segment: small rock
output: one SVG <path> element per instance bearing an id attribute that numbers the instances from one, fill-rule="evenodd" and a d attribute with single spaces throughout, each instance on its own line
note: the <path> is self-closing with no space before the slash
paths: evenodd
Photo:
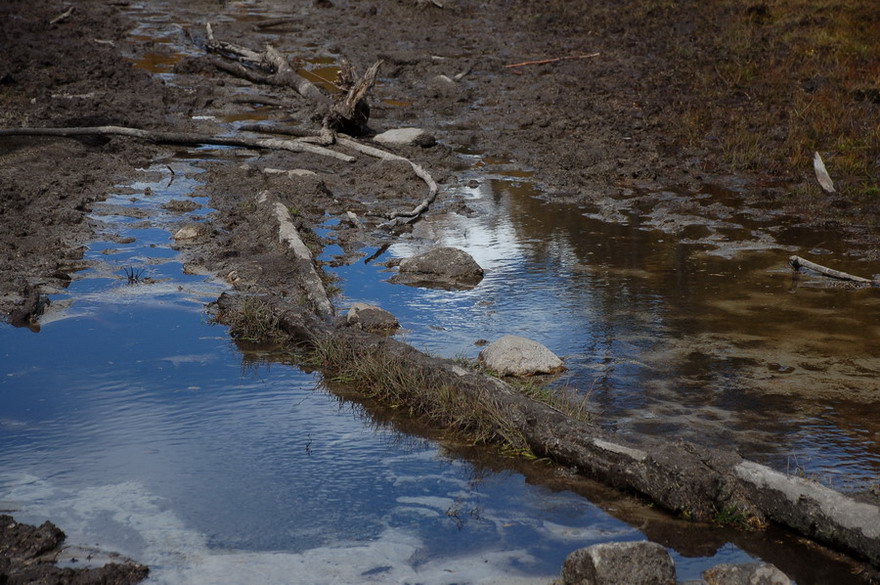
<path id="1" fill-rule="evenodd" d="M 481 281 L 484 274 L 483 270 L 471 256 L 460 249 L 448 247 L 439 247 L 413 257 L 402 259 L 399 263 L 399 273 L 392 278 L 391 282 L 422 286 L 444 288 L 472 288 Z"/>
<path id="2" fill-rule="evenodd" d="M 766 563 L 753 563 L 740 565 L 724 564 L 718 565 L 704 572 L 703 577 L 708 585 L 791 585 L 791 580 L 774 565 Z"/>
<path id="3" fill-rule="evenodd" d="M 190 200 L 171 200 L 163 205 L 164 209 L 177 213 L 185 213 L 193 211 L 201 207 L 200 203 Z"/>
<path id="4" fill-rule="evenodd" d="M 436 138 L 421 128 L 399 128 L 386 131 L 374 137 L 374 141 L 388 145 L 411 145 L 425 147 L 435 146 L 436 142 Z"/>
<path id="5" fill-rule="evenodd" d="M 563 371 L 565 367 L 561 359 L 545 346 L 533 340 L 513 335 L 505 335 L 487 346 L 480 352 L 479 359 L 484 366 L 502 376 L 526 376 L 538 374 L 549 374 Z"/>
<path id="6" fill-rule="evenodd" d="M 193 224 L 191 225 L 187 225 L 182 227 L 175 232 L 173 236 L 175 240 L 189 240 L 199 238 L 205 228 L 199 224 Z"/>
<path id="7" fill-rule="evenodd" d="M 656 543 L 642 541 L 599 544 L 573 551 L 566 559 L 563 570 L 563 584 L 568 585 L 675 585 L 676 581 L 674 564 L 665 548 Z"/>
<path id="8" fill-rule="evenodd" d="M 349 310 L 347 314 L 346 321 L 349 325 L 356 326 L 368 331 L 379 332 L 387 332 L 395 330 L 399 328 L 399 322 L 395 316 L 389 312 L 377 306 L 363 303 L 354 303 Z"/>

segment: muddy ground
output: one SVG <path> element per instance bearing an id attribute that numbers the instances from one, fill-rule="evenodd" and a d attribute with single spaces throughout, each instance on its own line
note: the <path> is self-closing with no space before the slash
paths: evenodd
<path id="1" fill-rule="evenodd" d="M 674 218 L 695 215 L 710 223 L 745 205 L 771 218 L 784 210 L 806 225 L 839 225 L 852 254 L 873 257 L 871 226 L 874 207 L 852 205 L 845 194 L 823 195 L 812 179 L 808 162 L 785 171 L 777 162 L 736 174 L 720 143 L 749 112 L 739 95 L 731 103 L 737 117 L 711 119 L 717 133 L 700 140 L 683 130 L 682 118 L 718 96 L 695 91 L 694 72 L 713 58 L 709 41 L 725 19 L 751 18 L 746 9 L 681 2 L 671 19 L 668 3 L 644 0 L 582 2 L 446 1 L 443 8 L 414 0 L 267 2 L 189 2 L 161 40 L 149 28 L 131 33 L 148 12 L 127 3 L 80 2 L 65 16 L 68 5 L 56 0 L 11 0 L 0 4 L 0 125 L 4 128 L 116 125 L 215 134 L 228 132 L 233 119 L 316 129 L 315 106 L 289 89 L 251 84 L 219 70 L 204 57 L 204 21 L 213 21 L 216 37 L 258 49 L 270 41 L 306 68 L 348 57 L 360 71 L 379 58 L 385 61 L 371 99 L 370 128 L 377 132 L 400 126 L 423 126 L 437 138 L 437 145 L 398 147 L 394 151 L 427 168 L 441 189 L 431 212 L 471 212 L 449 192 L 469 164 L 459 154 L 475 152 L 511 169 L 529 170 L 547 199 L 570 200 L 613 222 L 633 211 L 650 212 L 672 232 L 681 227 Z M 400 235 L 382 226 L 389 211 L 413 208 L 427 193 L 407 163 L 358 156 L 353 164 L 299 152 L 206 150 L 224 162 L 204 164 L 203 186 L 215 211 L 195 237 L 177 242 L 189 257 L 189 269 L 217 272 L 239 291 L 268 292 L 290 298 L 306 298 L 298 263 L 272 239 L 271 226 L 255 198 L 264 190 L 283 201 L 313 252 L 329 242 L 316 231 L 331 218 L 340 219 L 332 237 L 352 259 L 364 245 L 381 246 Z M 47 295 L 66 286 L 72 273 L 83 268 L 82 251 L 96 227 L 86 215 L 95 203 L 134 175 L 135 169 L 163 163 L 183 149 L 120 137 L 41 138 L 0 136 L 0 314 L 14 324 L 36 328 Z M 694 198 L 709 185 L 736 186 L 740 196 L 711 206 L 698 205 Z M 767 135 L 786 135 L 789 120 L 781 114 Z M 255 25 L 275 16 L 290 16 L 290 21 L 262 29 Z M 527 61 L 572 56 L 580 58 L 505 67 Z M 811 204 L 793 205 L 792 191 Z M 859 108 L 874 108 L 870 100 L 860 101 Z M 174 71 L 173 81 L 157 75 Z"/>
<path id="2" fill-rule="evenodd" d="M 149 574 L 146 567 L 123 559 L 97 567 L 82 567 L 90 564 L 92 558 L 89 552 L 84 551 L 81 559 L 69 558 L 67 568 L 54 565 L 62 551 L 66 534 L 49 521 L 37 526 L 18 523 L 10 515 L 0 514 L 0 583 L 11 585 L 34 583 L 51 583 L 59 585 L 83 585 L 91 583 L 106 585 L 126 585 L 142 581 Z"/>
<path id="3" fill-rule="evenodd" d="M 725 7 L 671 7 L 652 1 L 574 3 L 482 2 L 459 0 L 438 6 L 412 0 L 357 2 L 311 2 L 277 7 L 268 2 L 189 3 L 172 33 L 161 39 L 131 32 L 138 24 L 138 11 L 126 3 L 83 2 L 60 21 L 67 5 L 49 0 L 12 1 L 0 6 L 0 37 L 5 57 L 0 67 L 0 124 L 4 127 L 121 125 L 179 131 L 223 132 L 225 120 L 258 112 L 267 121 L 314 129 L 314 105 L 287 90 L 249 84 L 220 72 L 200 58 L 204 22 L 213 19 L 217 37 L 259 49 L 270 41 L 298 60 L 332 62 L 348 56 L 359 69 L 380 58 L 385 61 L 372 100 L 371 128 L 377 131 L 399 126 L 424 126 L 440 140 L 437 147 L 399 151 L 429 169 L 444 190 L 457 180 L 454 173 L 465 165 L 455 152 L 479 152 L 519 169 L 531 169 L 546 198 L 576 200 L 608 219 L 622 219 L 629 210 L 650 210 L 666 229 L 677 230 L 679 216 L 723 217 L 733 205 L 758 205 L 768 213 L 792 206 L 786 184 L 815 200 L 821 192 L 811 179 L 809 164 L 772 174 L 738 176 L 743 201 L 711 206 L 696 205 L 691 198 L 706 184 L 725 183 L 732 167 L 718 151 L 726 120 L 715 119 L 719 134 L 682 142 L 682 116 L 714 97 L 695 91 L 693 82 L 712 56 L 710 38 L 724 21 L 740 26 L 762 10 Z M 136 169 L 173 151 L 123 138 L 42 139 L 0 138 L 0 314 L 17 324 L 29 324 L 42 305 L 41 296 L 65 285 L 71 272 L 80 268 L 81 246 L 92 229 L 84 215 L 93 202 Z M 285 153 L 271 156 L 279 168 L 308 168 L 333 178 L 327 187 L 336 209 L 370 214 L 418 202 L 425 188 L 410 177 L 404 190 L 396 182 L 405 173 L 371 160 L 347 166 Z M 822 205 L 797 205 L 802 221 L 822 225 L 840 221 L 840 212 L 849 206 L 844 195 L 823 196 Z M 854 254 L 873 256 L 872 235 L 865 229 L 874 210 L 856 208 L 845 232 Z M 325 204 L 308 189 L 302 202 L 292 202 L 306 224 L 317 224 Z M 526 61 L 584 55 L 590 57 L 510 68 L 504 66 Z M 178 76 L 171 84 L 150 72 L 169 71 L 156 64 L 176 64 Z M 266 17 L 290 16 L 288 23 L 258 29 L 262 10 Z M 764 129 L 768 135 L 787 134 L 789 119 L 780 114 L 777 127 Z M 265 102 L 283 101 L 284 107 L 247 104 L 262 95 Z M 737 121 L 750 113 L 737 102 Z M 365 240 L 357 233 L 340 235 L 343 240 Z M 440 195 L 438 206 L 458 204 Z M 660 194 L 674 186 L 680 195 Z M 180 46 L 191 55 L 181 61 Z"/>

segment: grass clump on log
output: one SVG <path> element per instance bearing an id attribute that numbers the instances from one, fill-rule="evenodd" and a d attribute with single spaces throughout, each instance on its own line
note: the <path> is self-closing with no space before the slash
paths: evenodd
<path id="1" fill-rule="evenodd" d="M 257 344 L 277 344 L 286 341 L 289 337 L 281 327 L 282 323 L 281 317 L 270 303 L 261 296 L 245 297 L 235 310 L 229 311 L 223 311 L 217 316 L 216 320 L 228 326 L 230 335 L 235 339 Z"/>
<path id="2" fill-rule="evenodd" d="M 515 420 L 492 391 L 491 385 L 470 383 L 463 378 L 459 380 L 440 364 L 446 362 L 451 369 L 453 363 L 431 358 L 424 362 L 418 355 L 409 355 L 398 346 L 389 346 L 381 341 L 368 343 L 342 335 L 326 337 L 316 343 L 307 361 L 321 371 L 328 382 L 350 385 L 362 395 L 391 408 L 404 409 L 412 417 L 453 432 L 474 444 L 497 444 L 503 454 L 536 458 Z M 519 391 L 533 399 L 579 417 L 587 417 L 586 398 L 576 398 L 572 392 L 558 393 L 546 386 L 531 382 L 513 386 Z"/>

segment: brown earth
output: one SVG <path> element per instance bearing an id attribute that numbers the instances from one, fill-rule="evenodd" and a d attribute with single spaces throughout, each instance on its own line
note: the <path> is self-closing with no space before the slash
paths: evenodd
<path id="1" fill-rule="evenodd" d="M 213 19 L 218 37 L 258 49 L 268 40 L 299 59 L 347 56 L 361 69 L 378 58 L 385 59 L 374 93 L 371 126 L 376 130 L 405 125 L 425 126 L 440 139 L 440 147 L 401 150 L 431 171 L 443 187 L 451 187 L 464 164 L 455 152 L 479 152 L 520 169 L 532 169 L 546 197 L 590 204 L 611 219 L 628 209 L 678 208 L 703 187 L 738 168 L 749 171 L 741 203 L 797 210 L 804 222 L 841 225 L 857 255 L 871 256 L 877 198 L 858 198 L 877 178 L 876 72 L 862 62 L 874 53 L 863 42 L 879 25 L 863 2 L 782 3 L 778 5 L 630 0 L 623 2 L 446 2 L 442 10 L 431 3 L 405 0 L 315 2 L 299 5 L 190 3 L 170 20 L 181 26 L 171 45 L 145 34 L 129 35 L 138 15 L 125 4 L 79 3 L 67 17 L 50 24 L 67 9 L 61 2 L 11 0 L 0 7 L 0 45 L 5 48 L 0 70 L 0 123 L 3 127 L 117 124 L 155 129 L 219 131 L 216 120 L 249 111 L 242 96 L 266 95 L 285 100 L 286 106 L 260 109 L 270 119 L 314 127 L 312 105 L 284 89 L 249 86 L 193 58 L 178 64 L 178 77 L 172 85 L 147 72 L 157 64 L 178 62 L 180 46 L 197 55 L 205 17 Z M 42 305 L 41 295 L 66 285 L 92 229 L 83 212 L 134 169 L 171 152 L 123 138 L 44 139 L 0 138 L 0 313 L 17 324 L 27 324 Z M 839 195 L 823 195 L 812 179 L 809 150 L 832 147 L 815 123 L 804 130 L 790 108 L 813 95 L 830 102 L 835 89 L 850 122 L 852 148 L 838 158 L 861 152 L 867 163 L 849 165 Z M 408 179 L 411 191 L 398 189 L 384 163 L 331 166 L 302 156 L 278 155 L 277 166 L 328 169 L 338 183 L 328 185 L 340 209 L 376 212 L 421 196 L 419 182 Z M 261 9 L 269 16 L 291 16 L 289 23 L 254 30 Z M 591 57 L 505 68 L 521 61 L 595 54 Z M 699 207 L 707 219 L 730 210 L 725 206 Z M 313 224 L 322 219 L 305 203 L 303 221 Z M 792 137 L 812 133 L 816 143 L 806 148 Z M 678 201 L 656 195 L 671 186 L 680 190 Z M 742 145 L 749 142 L 761 152 L 745 156 Z M 762 63 L 774 63 L 772 74 L 762 75 Z M 213 121 L 192 119 L 194 114 L 218 116 Z M 824 73 L 803 80 L 810 67 Z M 437 78 L 464 74 L 456 83 Z M 782 79 L 789 58 L 791 79 Z M 810 39 L 831 39 L 813 46 Z"/>
<path id="2" fill-rule="evenodd" d="M 148 568 L 134 563 L 109 563 L 101 567 L 87 568 L 58 567 L 54 564 L 62 549 L 65 535 L 58 527 L 48 521 L 37 527 L 16 522 L 9 515 L 0 515 L 0 583 L 11 585 L 34 583 L 51 583 L 59 585 L 85 585 L 90 584 L 113 585 L 126 585 L 141 582 L 148 574 Z"/>

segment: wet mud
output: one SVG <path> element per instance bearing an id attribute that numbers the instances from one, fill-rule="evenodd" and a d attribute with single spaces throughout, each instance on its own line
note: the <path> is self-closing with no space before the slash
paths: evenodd
<path id="1" fill-rule="evenodd" d="M 98 567 L 81 566 L 89 565 L 92 557 L 88 551 L 82 551 L 85 558 L 81 560 L 67 554 L 67 566 L 61 567 L 55 564 L 63 554 L 64 532 L 48 521 L 37 527 L 16 522 L 11 516 L 3 514 L 0 518 L 0 582 L 10 585 L 33 583 L 52 583 L 60 585 L 130 585 L 144 580 L 149 572 L 146 567 L 129 561 L 111 562 Z"/>

